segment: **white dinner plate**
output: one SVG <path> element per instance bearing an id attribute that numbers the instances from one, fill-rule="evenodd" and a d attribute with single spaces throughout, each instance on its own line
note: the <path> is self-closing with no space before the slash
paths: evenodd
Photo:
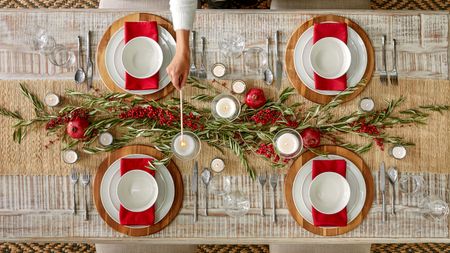
<path id="1" fill-rule="evenodd" d="M 100 198 L 105 209 L 109 216 L 116 222 L 120 224 L 119 216 L 120 202 L 117 193 L 117 189 L 120 178 L 120 159 L 118 159 L 108 167 L 102 179 L 100 187 Z M 170 173 L 166 167 L 157 165 L 157 169 L 155 177 L 158 187 L 158 195 L 156 200 L 155 223 L 161 221 L 168 213 L 173 203 L 175 195 L 175 187 L 173 179 Z M 125 158 L 154 158 L 150 156 L 141 154 L 133 154 L 122 157 Z M 147 227 L 145 226 L 129 226 L 134 228 Z"/>
<path id="2" fill-rule="evenodd" d="M 176 43 L 173 37 L 167 30 L 160 26 L 158 26 L 159 41 L 158 41 L 163 53 L 163 61 L 159 73 L 159 85 L 158 89 L 144 90 L 129 90 L 125 89 L 125 69 L 122 63 L 122 52 L 125 46 L 124 35 L 124 27 L 120 28 L 110 39 L 105 51 L 105 64 L 109 75 L 115 84 L 121 89 L 128 93 L 139 95 L 146 95 L 155 93 L 165 88 L 170 82 L 170 78 L 167 73 L 166 68 L 170 63 L 175 54 Z"/>
<path id="3" fill-rule="evenodd" d="M 346 162 L 346 178 L 350 187 L 350 198 L 347 205 L 347 211 L 348 223 L 354 220 L 359 214 L 363 208 L 366 197 L 366 187 L 364 178 L 362 174 L 355 164 L 349 160 L 341 156 L 335 155 L 328 155 L 328 157 L 316 157 L 310 160 L 301 167 L 295 178 L 293 184 L 293 197 L 294 203 L 298 211 L 303 218 L 310 223 L 313 224 L 312 211 L 312 205 L 309 198 L 309 190 L 312 180 L 312 164 L 313 160 L 327 160 L 344 159 Z"/>
<path id="4" fill-rule="evenodd" d="M 294 50 L 294 65 L 297 75 L 306 86 L 311 90 L 317 93 L 325 95 L 336 95 L 342 91 L 324 90 L 319 90 L 315 88 L 314 79 L 314 74 L 310 59 L 310 55 L 313 43 L 313 27 L 310 27 L 302 34 L 298 40 Z M 351 55 L 351 64 L 347 73 L 347 86 L 354 87 L 359 83 L 364 75 L 368 61 L 366 48 L 363 39 L 350 27 L 348 27 L 348 33 L 347 46 L 349 47 Z"/>

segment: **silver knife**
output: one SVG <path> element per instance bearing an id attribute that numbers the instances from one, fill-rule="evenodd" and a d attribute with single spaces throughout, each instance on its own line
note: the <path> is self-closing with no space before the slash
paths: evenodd
<path id="1" fill-rule="evenodd" d="M 192 183 L 191 187 L 194 194 L 194 212 L 193 216 L 194 218 L 194 222 L 197 222 L 198 218 L 198 163 L 199 162 L 195 161 L 193 169 Z"/>
<path id="2" fill-rule="evenodd" d="M 282 62 L 280 58 L 279 49 L 279 37 L 281 32 L 280 31 L 276 31 L 275 36 L 275 56 L 276 60 L 275 73 L 275 77 L 276 85 L 278 89 L 281 87 L 282 77 L 283 68 L 282 66 Z"/>
<path id="3" fill-rule="evenodd" d="M 91 31 L 88 31 L 87 36 L 87 55 L 86 59 L 87 59 L 86 63 L 87 81 L 87 86 L 89 90 L 92 89 L 93 73 L 93 64 L 91 58 L 91 45 L 90 41 L 91 41 L 90 37 Z"/>
<path id="4" fill-rule="evenodd" d="M 386 220 L 386 212 L 385 195 L 385 184 L 386 184 L 385 180 L 386 176 L 385 171 L 385 164 L 383 161 L 380 166 L 379 176 L 380 178 L 380 189 L 382 196 L 382 221 L 385 222 Z"/>

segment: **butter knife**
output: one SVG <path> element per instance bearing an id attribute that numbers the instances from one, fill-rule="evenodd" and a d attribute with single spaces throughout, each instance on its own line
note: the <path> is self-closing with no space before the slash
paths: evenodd
<path id="1" fill-rule="evenodd" d="M 191 184 L 192 191 L 194 194 L 194 212 L 193 216 L 194 218 L 194 222 L 197 222 L 198 218 L 198 163 L 199 162 L 195 161 L 193 169 L 192 183 Z"/>
<path id="2" fill-rule="evenodd" d="M 280 58 L 279 49 L 279 37 L 281 32 L 280 31 L 276 31 L 275 36 L 275 56 L 276 60 L 275 71 L 275 79 L 276 85 L 278 89 L 281 87 L 282 77 L 282 70 L 283 72 L 282 62 Z"/>
<path id="3" fill-rule="evenodd" d="M 386 220 L 386 211 L 385 194 L 385 187 L 386 183 L 385 180 L 386 176 L 385 171 L 385 164 L 383 161 L 380 166 L 379 176 L 380 178 L 380 189 L 382 196 L 382 221 L 385 222 Z"/>
<path id="4" fill-rule="evenodd" d="M 93 73 L 93 64 L 91 58 L 91 41 L 90 37 L 91 31 L 88 31 L 87 36 L 87 55 L 86 60 L 87 58 L 86 64 L 87 82 L 87 86 L 89 90 L 92 89 Z"/>

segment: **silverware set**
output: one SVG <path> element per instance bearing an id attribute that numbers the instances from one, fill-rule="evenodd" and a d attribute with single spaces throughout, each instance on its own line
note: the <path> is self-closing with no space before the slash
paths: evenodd
<path id="1" fill-rule="evenodd" d="M 394 167 L 390 167 L 386 173 L 385 168 L 385 164 L 383 161 L 380 166 L 379 175 L 380 190 L 382 197 L 382 218 L 383 222 L 385 222 L 387 218 L 386 205 L 385 197 L 386 189 L 386 176 L 392 188 L 391 195 L 391 214 L 394 215 L 396 214 L 395 207 L 395 190 L 398 177 L 398 170 Z"/>
<path id="2" fill-rule="evenodd" d="M 91 57 L 91 52 L 90 48 L 91 48 L 90 40 L 91 31 L 88 31 L 87 34 L 86 42 L 87 46 L 86 67 L 86 71 L 84 70 L 81 62 L 82 58 L 82 40 L 81 36 L 77 36 L 78 42 L 78 49 L 77 70 L 76 70 L 74 79 L 77 84 L 81 84 L 87 81 L 87 85 L 88 89 L 92 89 L 93 73 L 93 63 Z"/>
<path id="3" fill-rule="evenodd" d="M 393 39 L 393 67 L 391 72 L 389 73 L 387 70 L 387 59 L 386 40 L 386 35 L 383 35 L 381 39 L 382 47 L 382 68 L 380 71 L 380 80 L 383 85 L 388 85 L 388 80 L 389 78 L 389 82 L 393 85 L 398 85 L 398 81 L 397 62 L 397 44 L 396 39 Z"/>
<path id="4" fill-rule="evenodd" d="M 206 79 L 207 77 L 206 62 L 206 39 L 205 37 L 201 37 L 202 49 L 201 53 L 200 66 L 201 67 L 197 68 L 196 63 L 196 33 L 195 31 L 191 31 L 192 38 L 191 53 L 191 62 L 189 74 L 192 77 L 196 77 L 200 79 Z"/>
<path id="5" fill-rule="evenodd" d="M 76 196 L 77 192 L 76 191 L 77 187 L 76 186 L 78 182 L 79 181 L 80 181 L 83 187 L 84 205 L 84 219 L 87 220 L 89 219 L 88 212 L 88 195 L 90 179 L 90 175 L 86 172 L 80 175 L 74 167 L 73 167 L 71 172 L 70 175 L 70 181 L 72 185 L 73 210 L 72 211 L 73 215 L 77 214 L 77 200 Z"/>

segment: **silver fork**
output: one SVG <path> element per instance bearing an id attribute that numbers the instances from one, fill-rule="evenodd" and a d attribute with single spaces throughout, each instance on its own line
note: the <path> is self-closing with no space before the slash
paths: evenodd
<path id="1" fill-rule="evenodd" d="M 196 77 L 197 76 L 196 61 L 196 33 L 195 31 L 191 31 L 192 37 L 191 58 L 192 57 L 190 68 L 190 73 L 188 74 L 192 77 Z"/>
<path id="2" fill-rule="evenodd" d="M 202 44 L 201 61 L 201 65 L 197 73 L 197 77 L 200 79 L 205 79 L 207 78 L 207 74 L 205 64 L 205 58 L 206 60 L 205 51 L 205 46 L 206 44 L 205 37 L 201 37 Z"/>
<path id="3" fill-rule="evenodd" d="M 393 85 L 398 85 L 398 79 L 397 64 L 397 60 L 396 39 L 393 39 L 393 58 L 393 68 L 390 76 L 390 80 Z"/>
<path id="4" fill-rule="evenodd" d="M 380 80 L 382 84 L 387 85 L 388 80 L 387 79 L 387 72 L 386 55 L 386 35 L 383 35 L 382 38 L 382 69 L 380 72 Z"/>
<path id="5" fill-rule="evenodd" d="M 272 222 L 275 223 L 276 223 L 276 209 L 275 205 L 276 189 L 278 181 L 278 175 L 275 173 L 270 176 L 270 183 L 272 190 Z"/>
<path id="6" fill-rule="evenodd" d="M 86 171 L 81 177 L 81 182 L 83 186 L 83 190 L 85 202 L 84 205 L 85 211 L 85 215 L 84 219 L 87 220 L 88 220 L 88 199 L 86 194 L 87 192 L 87 186 L 89 185 L 90 181 L 90 176 Z"/>
<path id="7" fill-rule="evenodd" d="M 266 174 L 262 174 L 258 176 L 258 180 L 259 182 L 261 187 L 260 192 L 260 200 L 261 206 L 260 204 L 261 212 L 261 216 L 265 216 L 264 211 L 264 187 L 266 182 L 267 174 L 266 172 Z"/>
<path id="8" fill-rule="evenodd" d="M 78 181 L 79 176 L 77 171 L 76 171 L 74 167 L 73 167 L 71 172 L 70 179 L 71 182 L 73 186 L 73 215 L 76 215 L 77 210 L 76 201 L 76 185 Z"/>

